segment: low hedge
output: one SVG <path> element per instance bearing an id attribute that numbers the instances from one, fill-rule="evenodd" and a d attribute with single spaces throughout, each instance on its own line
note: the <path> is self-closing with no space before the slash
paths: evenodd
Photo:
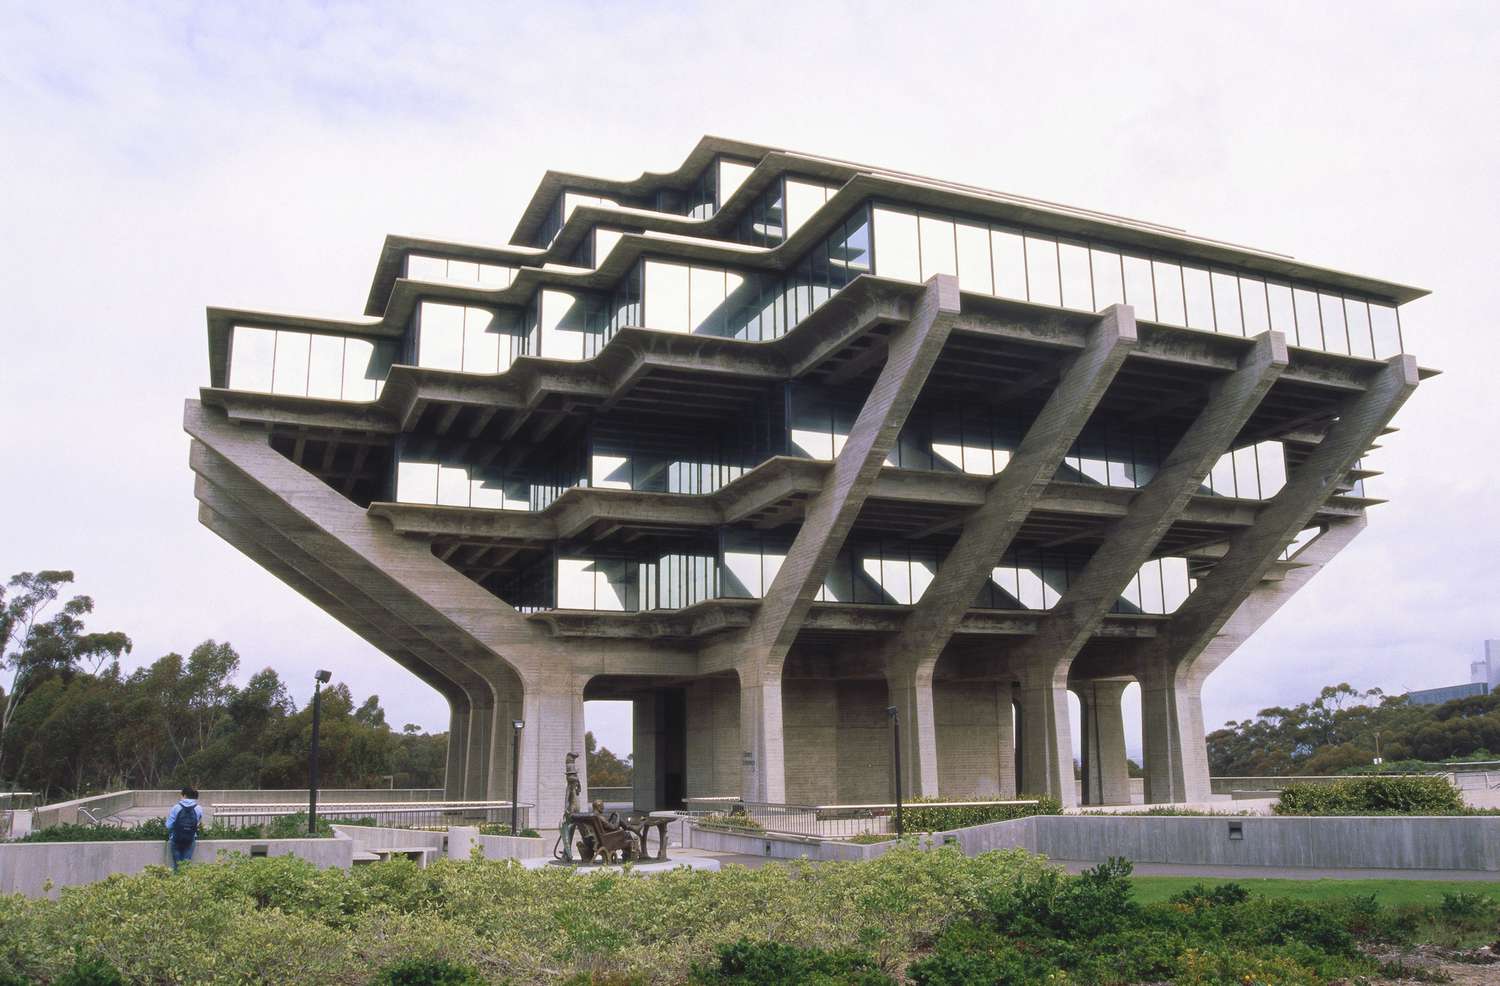
<path id="1" fill-rule="evenodd" d="M 91 825 L 64 823 L 34 831 L 14 841 L 36 843 L 107 841 L 165 841 L 169 836 L 163 819 L 149 819 L 133 826 Z M 278 818 L 267 824 L 236 826 L 214 823 L 200 827 L 197 838 L 209 840 L 251 839 L 324 838 L 333 837 L 332 822 L 320 816 L 316 835 L 308 833 L 306 813 L 296 813 Z M 375 820 L 366 818 L 340 824 L 376 824 Z"/>
<path id="2" fill-rule="evenodd" d="M 1274 810 L 1277 815 L 1357 815 L 1380 814 L 1413 815 L 1447 815 L 1468 813 L 1461 793 L 1444 777 L 1395 777 L 1368 776 L 1343 779 L 1327 784 L 1292 784 L 1283 789 Z"/>
<path id="3" fill-rule="evenodd" d="M 925 807 L 925 805 L 966 799 L 941 796 L 917 797 L 906 803 L 903 809 L 903 826 L 908 831 L 947 831 L 994 822 L 1038 815 L 1057 815 L 1062 813 L 1062 805 L 1058 799 L 1043 795 L 1020 795 L 1019 800 L 1035 800 L 1035 804 L 985 805 L 959 807 Z"/>

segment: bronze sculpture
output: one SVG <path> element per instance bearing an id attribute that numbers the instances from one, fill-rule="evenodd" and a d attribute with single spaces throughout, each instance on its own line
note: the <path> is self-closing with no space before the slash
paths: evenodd
<path id="1" fill-rule="evenodd" d="M 605 813 L 603 801 L 593 800 L 590 811 L 579 811 L 579 799 L 582 789 L 576 762 L 578 754 L 569 752 L 565 763 L 566 792 L 565 808 L 559 823 L 559 836 L 553 851 L 555 861 L 565 864 L 590 864 L 598 860 L 606 864 L 642 859 L 666 860 L 667 831 L 671 818 L 655 818 L 648 815 L 631 815 L 622 820 L 617 812 Z M 653 827 L 658 831 L 658 854 L 652 858 L 648 848 L 649 833 Z M 575 836 L 578 856 L 573 855 Z"/>

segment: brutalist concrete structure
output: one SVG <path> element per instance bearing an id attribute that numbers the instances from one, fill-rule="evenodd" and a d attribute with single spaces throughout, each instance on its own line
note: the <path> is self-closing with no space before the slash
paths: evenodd
<path id="1" fill-rule="evenodd" d="M 1396 308 L 1424 292 L 1119 217 L 732 140 L 705 137 L 675 171 L 619 181 L 547 172 L 506 247 L 388 237 L 363 316 L 340 321 L 222 309 L 209 310 L 210 385 L 185 410 L 202 522 L 444 695 L 452 708 L 447 784 L 452 797 L 508 797 L 517 740 L 520 791 L 546 823 L 562 805 L 564 754 L 581 748 L 586 698 L 634 700 L 638 805 L 661 808 L 701 794 L 803 804 L 887 801 L 893 786 L 889 706 L 899 712 L 906 792 L 958 796 L 1050 792 L 1073 804 L 1075 756 L 1090 804 L 1128 798 L 1120 693 L 1133 680 L 1142 688 L 1148 801 L 1198 801 L 1209 794 L 1200 693 L 1205 678 L 1366 525 L 1363 458 L 1425 374 L 1404 350 Z M 1067 691 L 1081 697 L 1083 749 L 1073 750 Z"/>

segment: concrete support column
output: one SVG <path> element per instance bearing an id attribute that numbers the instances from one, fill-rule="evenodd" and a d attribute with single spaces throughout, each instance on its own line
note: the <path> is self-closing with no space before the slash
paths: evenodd
<path id="1" fill-rule="evenodd" d="M 1082 743 L 1083 803 L 1091 805 L 1130 804 L 1129 772 L 1125 748 L 1125 734 L 1121 699 L 1128 682 L 1111 680 L 1088 681 L 1078 687 L 1082 719 Z"/>
<path id="2" fill-rule="evenodd" d="M 487 800 L 492 796 L 491 777 L 491 768 L 493 761 L 493 731 L 495 715 L 495 708 L 486 695 L 483 700 L 472 696 L 467 732 L 467 753 L 465 758 L 464 797 L 469 800 Z"/>
<path id="3" fill-rule="evenodd" d="M 1039 659 L 1020 669 L 1018 697 L 1022 714 L 1020 794 L 1050 794 L 1069 808 L 1077 806 L 1065 668 L 1056 662 Z"/>
<path id="4" fill-rule="evenodd" d="M 920 668 L 898 668 L 887 671 L 887 685 L 890 705 L 899 711 L 903 794 L 911 796 L 936 796 L 939 792 L 938 756 L 931 671 Z"/>
<path id="5" fill-rule="evenodd" d="M 658 744 L 660 738 L 657 726 L 659 720 L 657 708 L 658 693 L 654 690 L 636 695 L 632 701 L 632 779 L 634 804 L 637 810 L 650 811 L 660 809 L 657 772 Z"/>
<path id="6" fill-rule="evenodd" d="M 739 724 L 742 764 L 741 794 L 744 800 L 774 803 L 786 803 L 784 750 L 782 720 L 782 685 L 779 671 L 775 676 L 740 671 L 740 709 Z"/>
<path id="7" fill-rule="evenodd" d="M 1165 660 L 1143 661 L 1140 672 L 1145 782 L 1145 801 L 1150 804 L 1208 801 L 1211 792 L 1201 700 L 1201 681 Z"/>
<path id="8" fill-rule="evenodd" d="M 1016 798 L 1018 792 L 1017 779 L 1017 765 L 1016 723 L 1014 702 L 1015 698 L 1012 686 L 1007 683 L 997 685 L 997 740 L 998 798 Z"/>
<path id="9" fill-rule="evenodd" d="M 566 756 L 570 751 L 579 754 L 576 764 L 582 786 L 580 803 L 588 803 L 587 767 L 584 746 L 584 712 L 583 691 L 588 677 L 566 673 L 525 682 L 521 719 L 526 723 L 521 735 L 520 776 L 520 801 L 533 803 L 532 822 L 537 829 L 556 827 L 566 803 Z M 510 719 L 502 723 L 505 735 L 503 740 L 495 744 L 496 753 L 510 756 L 513 728 Z M 494 795 L 500 799 L 509 799 L 510 791 L 508 786 Z M 508 778 L 509 766 L 507 762 L 504 773 Z"/>
<path id="10" fill-rule="evenodd" d="M 469 711 L 466 706 L 462 707 L 455 703 L 450 703 L 450 722 L 445 774 L 444 799 L 456 801 L 465 799 L 464 782 L 468 752 L 467 735 Z"/>

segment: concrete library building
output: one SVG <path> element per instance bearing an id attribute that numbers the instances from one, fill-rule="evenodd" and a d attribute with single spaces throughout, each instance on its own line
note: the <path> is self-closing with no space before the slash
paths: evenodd
<path id="1" fill-rule="evenodd" d="M 905 793 L 960 798 L 1050 793 L 1069 805 L 1129 801 L 1123 690 L 1138 684 L 1146 801 L 1206 801 L 1209 786 L 1201 692 L 1205 679 L 1366 526 L 1365 457 L 1427 372 L 1404 349 L 1398 307 L 1426 292 L 1136 220 L 774 147 L 705 136 L 676 169 L 619 181 L 547 171 L 503 247 L 390 235 L 382 247 L 363 316 L 335 320 L 217 308 L 208 310 L 209 383 L 184 411 L 201 522 L 444 696 L 451 710 L 446 786 L 450 798 L 508 799 L 514 783 L 544 825 L 563 809 L 565 754 L 582 750 L 586 700 L 633 702 L 636 805 L 651 810 L 710 795 L 807 805 L 889 802 L 898 758 Z M 1083 718 L 1075 744 L 1070 691 Z"/>

